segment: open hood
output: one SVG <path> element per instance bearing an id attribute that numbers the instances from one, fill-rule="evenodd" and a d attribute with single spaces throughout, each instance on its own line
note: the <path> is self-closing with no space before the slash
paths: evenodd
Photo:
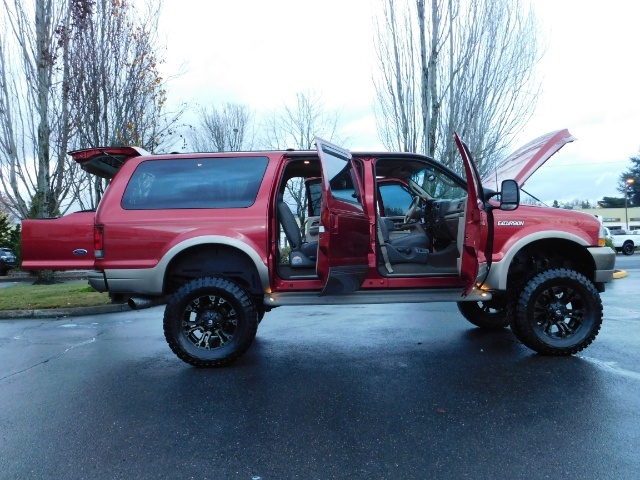
<path id="1" fill-rule="evenodd" d="M 67 152 L 75 161 L 81 165 L 82 169 L 92 174 L 102 178 L 111 179 L 122 165 L 131 158 L 146 155 L 150 155 L 150 153 L 143 149 L 138 147 L 98 147 Z"/>
<path id="2" fill-rule="evenodd" d="M 503 180 L 512 179 L 516 181 L 521 188 L 534 172 L 540 167 L 553 155 L 566 144 L 576 140 L 567 129 L 563 129 L 546 134 L 530 142 L 517 150 L 503 161 L 499 163 L 495 169 L 482 178 L 483 187 L 499 190 Z"/>

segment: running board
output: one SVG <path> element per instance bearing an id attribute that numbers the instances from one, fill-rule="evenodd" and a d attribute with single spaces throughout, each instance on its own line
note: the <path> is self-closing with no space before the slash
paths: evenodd
<path id="1" fill-rule="evenodd" d="M 361 290 L 351 294 L 319 296 L 319 292 L 282 292 L 265 295 L 264 305 L 275 307 L 281 306 L 328 305 L 407 303 L 453 302 L 466 301 L 489 301 L 492 297 L 491 293 L 474 288 L 466 297 L 461 296 L 464 291 L 460 288 L 435 289 L 409 289 L 387 290 Z"/>

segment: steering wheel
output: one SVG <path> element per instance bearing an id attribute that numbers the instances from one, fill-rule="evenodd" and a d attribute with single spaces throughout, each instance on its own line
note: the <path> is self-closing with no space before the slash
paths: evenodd
<path id="1" fill-rule="evenodd" d="M 405 215 L 404 222 L 406 224 L 407 224 L 411 221 L 420 201 L 420 197 L 416 196 L 414 197 L 413 197 L 412 201 Z"/>

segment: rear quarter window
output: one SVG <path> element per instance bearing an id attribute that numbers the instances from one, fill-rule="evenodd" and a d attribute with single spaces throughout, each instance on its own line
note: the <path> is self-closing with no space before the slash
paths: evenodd
<path id="1" fill-rule="evenodd" d="M 268 157 L 231 157 L 227 158 L 212 158 L 149 160 L 143 162 L 137 167 L 128 184 L 121 203 L 122 207 L 127 210 L 235 208 L 249 207 L 254 203 L 268 163 Z"/>

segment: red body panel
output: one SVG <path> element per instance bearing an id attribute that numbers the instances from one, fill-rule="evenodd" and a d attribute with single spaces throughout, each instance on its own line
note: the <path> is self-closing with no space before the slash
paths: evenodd
<path id="1" fill-rule="evenodd" d="M 47 269 L 56 270 L 94 269 L 94 212 L 78 212 L 59 218 L 52 219 L 24 220 L 22 224 L 22 248 L 23 258 L 22 269 L 29 270 Z"/>
<path id="2" fill-rule="evenodd" d="M 125 164 L 114 178 L 102 200 L 96 215 L 96 224 L 104 226 L 104 258 L 96 262 L 95 269 L 102 270 L 120 268 L 153 268 L 172 247 L 188 239 L 210 235 L 224 236 L 241 240 L 260 254 L 262 260 L 266 265 L 268 248 L 267 233 L 268 217 L 266 205 L 270 202 L 273 179 L 281 154 L 272 154 L 255 202 L 247 208 L 225 209 L 128 210 L 123 209 L 120 203 L 129 179 L 131 175 L 141 160 L 133 159 Z M 204 158 L 212 155 L 200 155 Z"/>
<path id="3" fill-rule="evenodd" d="M 521 188 L 534 172 L 543 165 L 546 161 L 566 144 L 576 140 L 567 129 L 557 131 L 548 133 L 528 143 L 514 152 L 499 164 L 494 171 L 486 175 L 482 180 L 482 184 L 487 187 L 498 189 L 503 180 L 512 179 L 516 181 Z"/>
<path id="4" fill-rule="evenodd" d="M 600 227 L 599 221 L 593 216 L 580 212 L 555 208 L 535 206 L 521 205 L 516 211 L 505 211 L 495 210 L 493 214 L 495 226 L 494 235 L 493 261 L 500 261 L 517 241 L 537 233 L 561 232 L 577 236 L 587 244 L 593 246 L 597 246 Z"/>
<path id="5" fill-rule="evenodd" d="M 361 204 L 345 201 L 334 196 L 331 190 L 330 181 L 338 172 L 331 172 L 326 163 L 332 158 L 338 163 L 341 171 L 351 168 L 355 171 L 350 152 L 343 150 L 316 137 L 316 142 L 322 166 L 322 202 L 320 223 L 323 229 L 319 236 L 317 268 L 317 274 L 325 283 L 323 294 L 332 292 L 349 293 L 361 288 L 368 266 L 370 237 L 369 218 Z M 355 174 L 355 189 L 362 199 L 363 186 Z"/>

